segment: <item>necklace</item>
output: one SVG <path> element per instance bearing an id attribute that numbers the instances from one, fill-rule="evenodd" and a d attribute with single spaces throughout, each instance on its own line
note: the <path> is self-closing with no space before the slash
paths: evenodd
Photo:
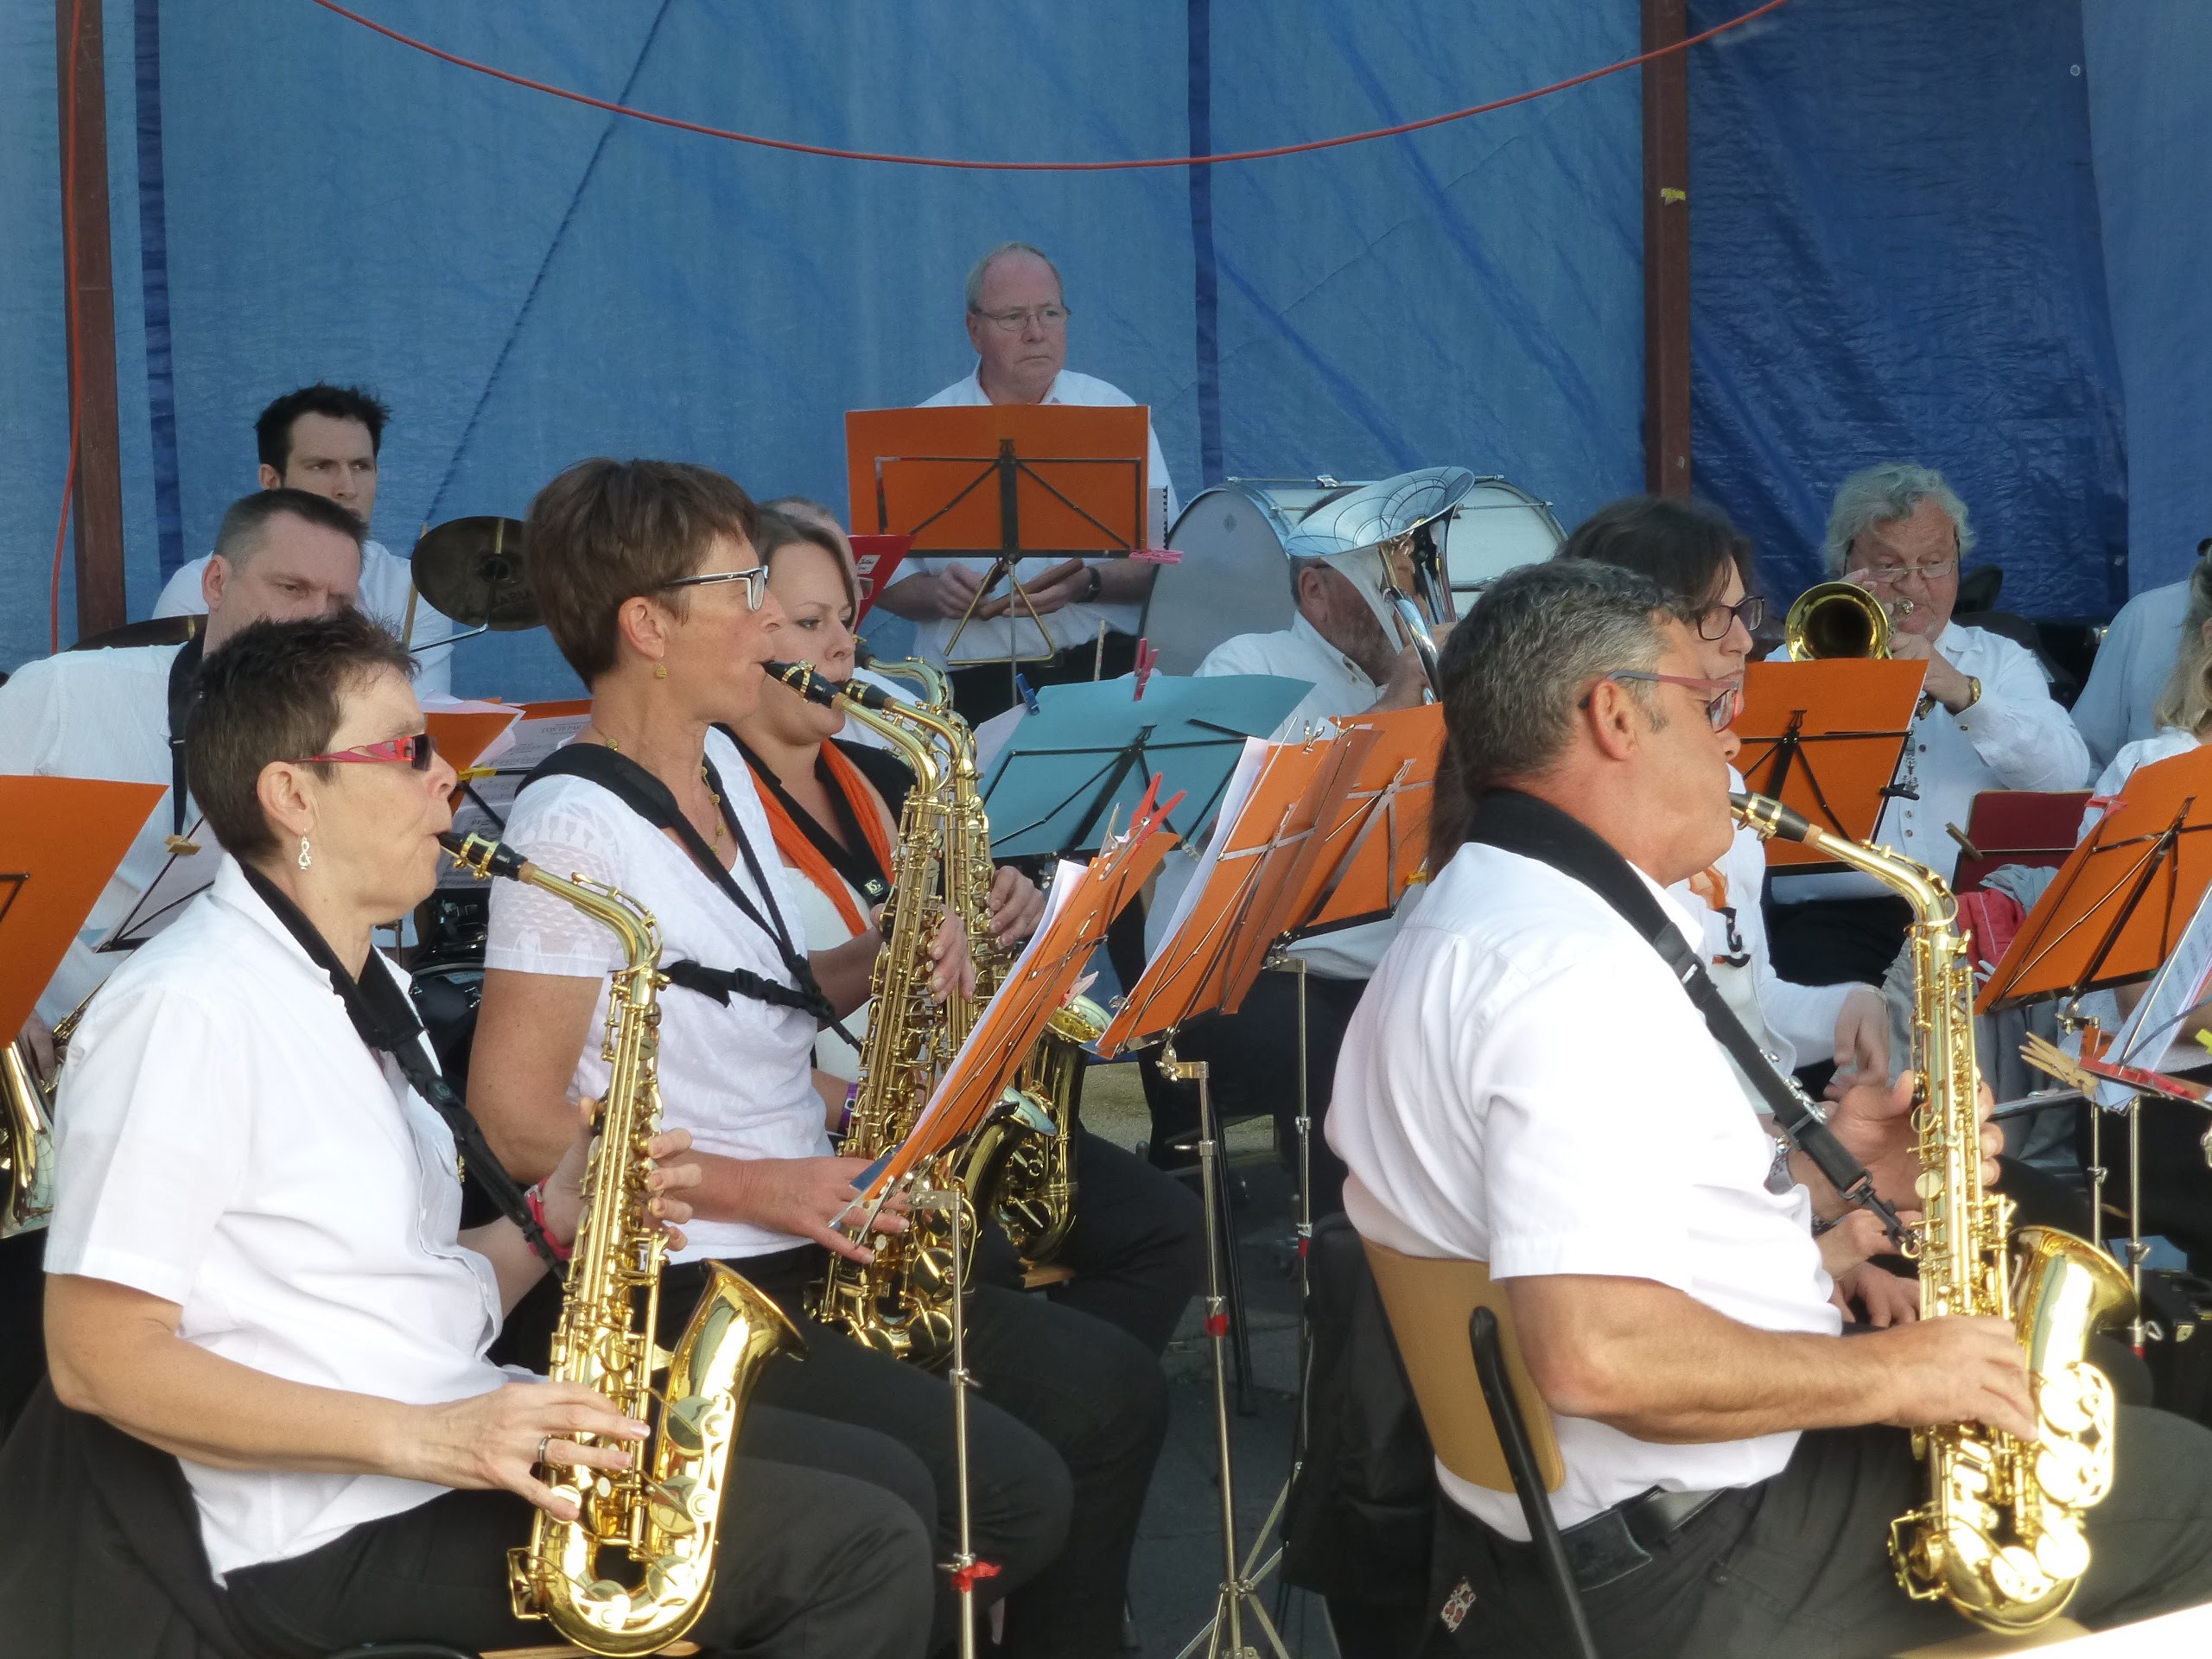
<path id="1" fill-rule="evenodd" d="M 710 844 L 719 846 L 724 836 L 725 823 L 721 798 L 709 783 L 709 771 L 706 762 L 702 760 L 700 771 L 702 784 L 705 785 L 712 805 Z M 620 753 L 617 740 L 601 732 L 600 741 L 611 752 Z"/>

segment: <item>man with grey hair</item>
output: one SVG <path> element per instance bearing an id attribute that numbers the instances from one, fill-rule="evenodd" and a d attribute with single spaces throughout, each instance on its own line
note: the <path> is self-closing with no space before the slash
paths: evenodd
<path id="1" fill-rule="evenodd" d="M 1891 1654 L 1961 1632 L 1957 1613 L 1898 1590 L 1886 1554 L 1891 1521 L 1926 1497 L 1909 1429 L 1974 1421 L 2036 1439 L 2039 1417 L 2010 1321 L 1946 1315 L 1843 1338 L 1829 1295 L 1836 1238 L 1880 1239 L 1808 1163 L 1764 1133 L 1669 958 L 1693 961 L 1703 932 L 1666 893 L 1727 849 L 1734 686 L 1700 677 L 1695 639 L 1644 576 L 1572 560 L 1511 571 L 1480 600 L 1442 651 L 1446 756 L 1459 804 L 1436 824 L 1429 893 L 1384 958 L 1346 1034 L 1327 1138 L 1346 1164 L 1345 1211 L 1372 1253 L 1482 1262 L 1503 1290 L 1526 1370 L 1552 1414 L 1564 1478 L 1549 1498 L 1599 1651 L 1726 1659 L 1802 1650 L 1839 1659 Z M 2095 1562 L 2069 1611 L 2094 1626 L 2113 1624 L 2212 1597 L 2212 1431 L 2170 1414 L 2120 1407 L 2115 1484 L 2085 1521 Z M 1569 1647 L 1516 1496 L 1464 1479 L 1440 1462 L 1439 1534 L 1423 1655 L 1551 1656 Z M 1893 1204 L 1918 1208 L 1910 1088 L 1866 1083 L 1834 1103 L 1829 1126 Z M 1433 1340 L 1465 1344 L 1465 1319 Z"/>
<path id="2" fill-rule="evenodd" d="M 942 665 L 951 646 L 963 661 L 995 660 L 999 666 L 960 670 L 953 674 L 957 705 L 973 724 L 1001 711 L 1014 701 L 1006 658 L 1054 653 L 1055 662 L 1029 662 L 1022 671 L 1033 685 L 1092 677 L 1101 623 L 1108 629 L 1103 672 L 1109 677 L 1128 671 L 1153 567 L 1122 559 L 1077 560 L 1024 559 L 1015 569 L 1028 601 L 1009 609 L 1004 593 L 975 605 L 988 560 L 918 557 L 909 562 L 909 573 L 879 595 L 885 608 L 920 623 L 917 651 Z M 1007 242 L 988 251 L 969 272 L 965 290 L 966 331 L 978 359 L 975 372 L 925 400 L 924 407 L 1021 404 L 1127 407 L 1135 401 L 1110 383 L 1065 369 L 1070 312 L 1059 272 L 1043 251 L 1026 243 Z M 1180 508 L 1156 434 L 1147 424 L 1148 499 L 1160 504 L 1146 539 L 1161 539 Z"/>
<path id="3" fill-rule="evenodd" d="M 1856 473 L 1838 487 L 1830 515 L 1824 549 L 1831 575 L 1864 587 L 1883 604 L 1893 620 L 1891 656 L 1927 664 L 1924 693 L 1892 795 L 1876 827 L 1875 841 L 1951 877 L 1959 855 L 1953 828 L 1963 832 L 1975 794 L 1992 790 L 2068 791 L 2085 786 L 2092 772 L 2088 750 L 2031 652 L 1999 634 L 1954 622 L 1961 558 L 1976 544 L 1967 507 L 1938 471 L 1914 463 L 1893 461 Z M 1879 982 L 1902 943 L 1910 918 L 1904 903 L 1862 874 L 1777 874 L 1770 940 L 1777 972 L 1797 983 Z"/>

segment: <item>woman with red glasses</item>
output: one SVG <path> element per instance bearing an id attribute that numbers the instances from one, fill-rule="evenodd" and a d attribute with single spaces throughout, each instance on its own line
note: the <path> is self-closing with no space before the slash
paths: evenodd
<path id="1" fill-rule="evenodd" d="M 11 1651 L 63 1656 L 192 1650 L 191 1630 L 238 1632 L 214 1647 L 307 1659 L 372 1643 L 506 1649 L 547 1639 L 512 1611 L 506 1552 L 530 1541 L 533 1509 L 573 1520 L 573 1499 L 538 1478 L 554 1465 L 626 1467 L 646 1433 L 587 1388 L 506 1371 L 486 1357 L 503 1319 L 574 1237 L 589 1144 L 573 1118 L 558 1165 L 527 1195 L 503 1179 L 475 1124 L 441 1077 L 398 970 L 373 947 L 372 931 L 429 895 L 455 775 L 435 754 L 408 679 L 410 657 L 376 625 L 349 610 L 322 620 L 253 626 L 205 664 L 187 739 L 194 794 L 221 849 L 214 885 L 103 985 L 72 1045 L 56 1116 L 56 1193 L 47 1261 L 51 1376 L 0 1459 L 0 1618 Z M 860 1481 L 740 1457 L 727 1484 L 715 1593 L 690 1634 L 707 1652 L 920 1654 L 931 1595 L 931 1545 L 918 1521 Z M 687 1222 L 699 1177 L 680 1130 L 652 1142 L 656 1214 Z M 507 1215 L 464 1230 L 458 1164 L 463 1156 Z"/>

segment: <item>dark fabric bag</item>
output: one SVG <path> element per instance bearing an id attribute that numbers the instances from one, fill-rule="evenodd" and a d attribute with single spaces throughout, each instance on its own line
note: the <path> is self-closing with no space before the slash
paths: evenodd
<path id="1" fill-rule="evenodd" d="M 1284 1574 L 1288 1582 L 1339 1601 L 1414 1610 L 1426 1606 L 1437 1486 L 1431 1447 L 1358 1236 L 1343 1214 L 1338 1212 L 1315 1224 L 1310 1264 L 1313 1370 L 1309 1396 L 1310 1441 L 1286 1512 Z"/>

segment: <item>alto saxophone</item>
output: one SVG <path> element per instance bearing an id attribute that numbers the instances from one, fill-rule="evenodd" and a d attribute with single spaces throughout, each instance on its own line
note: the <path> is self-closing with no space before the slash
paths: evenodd
<path id="1" fill-rule="evenodd" d="M 1932 869 L 1885 850 L 1825 832 L 1770 798 L 1732 795 L 1733 815 L 1763 836 L 1796 841 L 1881 882 L 1911 905 L 1915 987 L 1911 1066 L 1921 1080 L 1913 1119 L 1917 1135 L 1923 1220 L 1905 1252 L 1917 1260 L 1923 1318 L 1967 1314 L 2011 1319 L 2025 1357 L 2037 1410 L 2039 1441 L 2028 1446 L 2007 1433 L 1968 1421 L 1916 1429 L 1913 1447 L 1928 1468 L 1929 1501 L 1892 1523 L 1890 1553 L 1900 1586 L 1915 1599 L 1943 1599 L 1985 1629 L 2017 1633 L 2046 1624 L 2065 1607 L 2090 1560 L 2082 1515 L 2107 1495 L 2113 1476 L 2115 1399 L 2108 1379 L 2083 1357 L 2090 1333 L 2133 1308 L 2129 1281 L 2110 1255 L 2069 1233 L 2037 1226 L 2011 1233 L 2012 1201 L 1982 1186 L 1970 962 L 1954 897 Z"/>
<path id="2" fill-rule="evenodd" d="M 666 1236 L 651 1219 L 648 1146 L 660 1128 L 657 1065 L 660 943 L 656 918 L 617 889 L 582 877 L 553 877 L 498 842 L 448 833 L 440 838 L 459 865 L 481 879 L 501 876 L 544 890 L 612 930 L 622 944 L 626 965 L 613 976 L 602 1057 L 611 1064 L 549 1369 L 552 1380 L 584 1382 L 623 1414 L 645 1421 L 653 1399 L 665 1401 L 651 1438 L 626 1471 L 549 1468 L 545 1484 L 576 1500 L 578 1518 L 569 1522 L 537 1512 L 531 1544 L 510 1551 L 509 1585 L 517 1617 L 547 1618 L 563 1640 L 594 1656 L 654 1654 L 684 1634 L 705 1609 L 713 1584 L 717 1531 L 730 1455 L 752 1392 L 769 1359 L 804 1344 L 775 1302 L 719 1262 L 707 1262 L 709 1284 L 672 1355 L 654 1342 Z M 604 1550 L 626 1552 L 636 1582 L 629 1586 L 601 1575 L 598 1560 Z"/>
<path id="3" fill-rule="evenodd" d="M 53 1108 L 67 1046 L 92 998 L 89 994 L 52 1029 L 53 1065 L 43 1077 L 37 1071 L 28 1039 L 20 1037 L 0 1046 L 0 1240 L 42 1227 L 50 1214 L 53 1172 L 52 1138 Z"/>

